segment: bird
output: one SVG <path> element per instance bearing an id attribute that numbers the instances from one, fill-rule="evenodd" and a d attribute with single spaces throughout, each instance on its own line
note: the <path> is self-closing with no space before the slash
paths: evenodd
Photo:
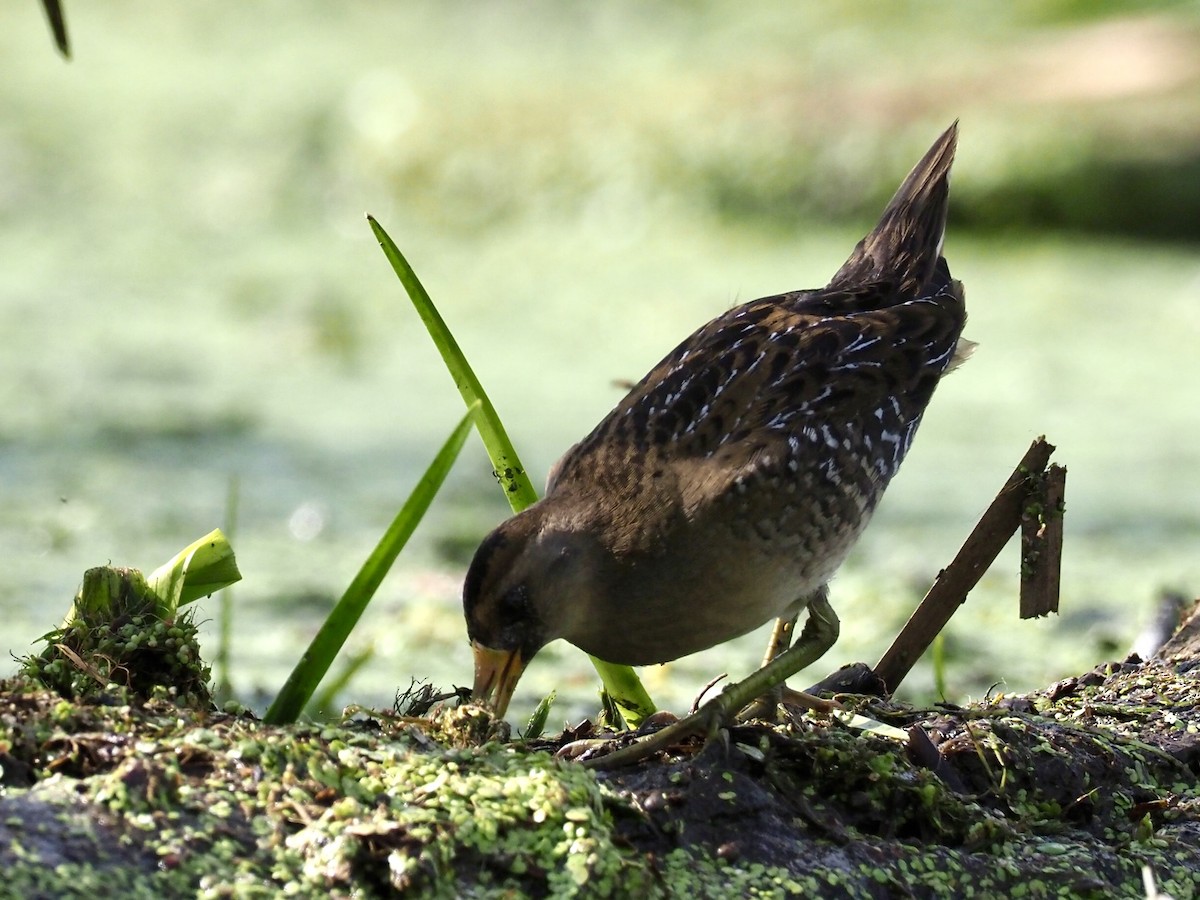
<path id="1" fill-rule="evenodd" d="M 463 605 L 475 666 L 473 697 L 503 717 L 522 672 L 542 647 L 560 638 L 602 660 L 625 665 L 659 664 L 721 644 L 776 619 L 764 667 L 742 683 L 714 713 L 726 719 L 826 652 L 841 628 L 828 599 L 828 584 L 856 542 L 908 451 L 939 380 L 968 356 L 974 344 L 962 337 L 966 316 L 964 291 L 942 256 L 957 120 L 936 141 L 903 181 L 879 219 L 824 288 L 766 296 L 733 307 L 693 332 L 636 383 L 610 413 L 552 467 L 543 499 L 503 522 L 482 541 L 464 577 Z M 806 609 L 809 618 L 797 645 L 789 647 L 792 626 Z"/>

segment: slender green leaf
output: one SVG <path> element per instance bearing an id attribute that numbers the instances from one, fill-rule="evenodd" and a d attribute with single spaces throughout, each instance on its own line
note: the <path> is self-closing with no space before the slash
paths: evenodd
<path id="1" fill-rule="evenodd" d="M 537 495 L 494 408 L 452 334 L 410 265 L 390 237 L 373 217 L 368 216 L 368 221 L 384 252 L 420 315 L 468 407 L 479 404 L 475 422 L 493 463 L 495 473 L 514 512 L 518 512 L 537 501 Z"/>
<path id="2" fill-rule="evenodd" d="M 384 252 L 426 326 L 468 407 L 478 402 L 475 422 L 492 462 L 494 472 L 514 513 L 522 511 L 537 500 L 537 493 L 526 473 L 495 409 L 435 305 L 406 259 L 386 232 L 373 217 L 368 216 L 368 221 Z M 589 655 L 608 693 L 619 708 L 627 724 L 636 728 L 644 718 L 655 711 L 654 704 L 632 667 L 610 663 Z"/>
<path id="3" fill-rule="evenodd" d="M 458 455 L 470 431 L 475 410 L 470 409 L 446 441 L 381 539 L 315 636 L 264 717 L 266 723 L 281 724 L 293 722 L 310 699 L 386 574 L 427 510 Z"/>
<path id="4" fill-rule="evenodd" d="M 234 694 L 231 677 L 231 651 L 233 626 L 232 622 L 234 606 L 233 601 L 234 589 L 230 588 L 220 593 L 218 609 L 218 643 L 213 665 L 213 672 L 215 685 L 214 698 L 218 707 L 222 707 L 227 701 L 232 700 Z M 236 474 L 230 476 L 227 487 L 224 523 L 224 533 L 231 543 L 235 538 L 240 492 L 240 481 Z"/>
<path id="5" fill-rule="evenodd" d="M 947 662 L 946 657 L 944 633 L 938 633 L 935 637 L 930 648 L 933 670 L 935 691 L 939 697 L 945 700 L 947 696 L 947 685 L 946 672 Z"/>

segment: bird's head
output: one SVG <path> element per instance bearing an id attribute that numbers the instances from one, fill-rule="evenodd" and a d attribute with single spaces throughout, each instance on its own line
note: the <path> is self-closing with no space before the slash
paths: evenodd
<path id="1" fill-rule="evenodd" d="M 524 668 L 540 649 L 554 639 L 571 636 L 572 627 L 585 613 L 596 554 L 593 542 L 578 532 L 550 524 L 543 501 L 502 523 L 480 545 L 468 571 L 463 590 L 464 612 L 474 655 L 475 670 L 473 698 L 492 705 L 497 716 L 503 716 Z"/>

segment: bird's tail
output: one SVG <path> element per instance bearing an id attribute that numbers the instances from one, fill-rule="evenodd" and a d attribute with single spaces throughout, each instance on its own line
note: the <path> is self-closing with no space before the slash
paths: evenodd
<path id="1" fill-rule="evenodd" d="M 937 140 L 903 182 L 884 211 L 877 226 L 859 243 L 849 258 L 830 282 L 830 289 L 849 287 L 872 281 L 893 281 L 900 296 L 912 296 L 933 278 L 935 267 L 941 255 L 949 195 L 949 176 L 956 148 L 958 124 L 956 120 Z"/>

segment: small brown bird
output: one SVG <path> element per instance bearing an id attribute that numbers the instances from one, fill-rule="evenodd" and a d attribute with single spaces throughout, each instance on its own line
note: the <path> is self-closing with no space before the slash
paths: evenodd
<path id="1" fill-rule="evenodd" d="M 631 665 L 662 663 L 727 641 L 778 617 L 781 622 L 768 657 L 780 656 L 769 678 L 754 682 L 748 702 L 816 658 L 799 645 L 784 653 L 796 615 L 809 608 L 805 637 L 818 656 L 835 641 L 839 624 L 826 599 L 826 585 L 858 538 L 907 451 L 938 381 L 966 354 L 964 294 L 941 255 L 957 123 L 941 136 L 905 180 L 872 230 L 825 288 L 764 297 L 733 308 L 694 332 L 647 374 L 602 422 L 554 465 L 544 499 L 503 523 L 481 543 L 464 582 L 464 609 L 475 656 L 474 695 L 503 715 L 524 667 L 545 644 L 560 637 L 602 660 Z"/>

